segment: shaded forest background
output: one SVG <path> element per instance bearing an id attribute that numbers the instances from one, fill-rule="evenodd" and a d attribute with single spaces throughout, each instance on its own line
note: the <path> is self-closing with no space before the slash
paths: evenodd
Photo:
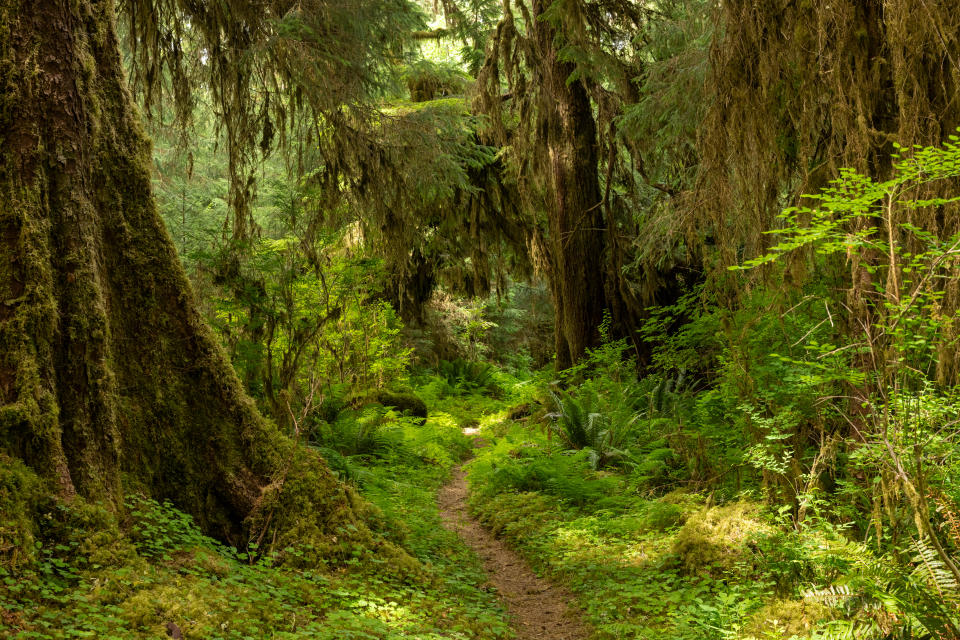
<path id="1" fill-rule="evenodd" d="M 688 509 L 764 522 L 778 531 L 779 565 L 749 569 L 776 578 L 741 617 L 780 601 L 814 600 L 819 614 L 839 637 L 960 637 L 960 487 L 956 464 L 960 226 L 957 189 L 960 172 L 960 8 L 951 2 L 742 2 L 738 0 L 466 0 L 44 1 L 0 0 L 0 521 L 0 564 L 7 577 L 45 558 L 38 544 L 70 528 L 129 528 L 131 499 L 164 501 L 192 518 L 201 532 L 243 553 L 293 567 L 335 565 L 365 553 L 407 570 L 417 562 L 363 493 L 363 470 L 374 450 L 414 446 L 426 458 L 451 454 L 425 435 L 436 408 L 488 398 L 503 412 L 498 445 L 476 467 L 475 492 L 490 499 L 533 491 L 570 508 L 626 514 L 639 499 L 678 506 L 657 530 L 683 526 L 674 547 L 677 575 L 729 571 L 722 523 L 678 515 Z M 835 560 L 801 558 L 829 545 Z"/>

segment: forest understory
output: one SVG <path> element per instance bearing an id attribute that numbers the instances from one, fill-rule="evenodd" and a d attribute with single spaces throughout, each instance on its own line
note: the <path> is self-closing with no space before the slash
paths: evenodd
<path id="1" fill-rule="evenodd" d="M 58 640 L 69 638 L 543 640 L 960 640 L 960 0 L 0 0 L 0 638 Z"/>
<path id="2" fill-rule="evenodd" d="M 643 499 L 617 474 L 593 472 L 543 428 L 529 428 L 529 416 L 511 420 L 511 414 L 528 412 L 529 385 L 500 373 L 494 379 L 520 387 L 507 398 L 492 398 L 481 390 L 465 393 L 434 375 L 419 391 L 429 399 L 430 416 L 424 424 L 395 415 L 364 433 L 362 424 L 345 428 L 322 448 L 340 477 L 358 487 L 375 530 L 410 555 L 386 560 L 364 546 L 345 546 L 324 564 L 302 567 L 297 549 L 241 552 L 204 535 L 187 514 L 139 495 L 128 496 L 124 523 L 102 508 L 58 506 L 28 568 L 4 573 L 2 630 L 14 638 L 501 638 L 538 639 L 623 638 L 804 637 L 845 617 L 816 598 L 778 586 L 812 570 L 827 571 L 832 563 L 856 561 L 856 550 L 830 529 L 785 530 L 759 501 L 742 498 L 718 508 L 696 493 L 678 492 Z"/>

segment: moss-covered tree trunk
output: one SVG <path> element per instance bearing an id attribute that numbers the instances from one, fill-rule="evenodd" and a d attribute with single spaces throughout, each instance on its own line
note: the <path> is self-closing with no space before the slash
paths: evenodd
<path id="1" fill-rule="evenodd" d="M 551 284 L 556 306 L 556 335 L 557 367 L 563 370 L 578 361 L 586 349 L 599 343 L 599 329 L 606 306 L 604 291 L 604 246 L 605 226 L 598 173 L 598 155 L 596 129 L 590 98 L 580 80 L 568 81 L 575 70 L 573 63 L 560 61 L 555 44 L 556 32 L 549 22 L 541 19 L 551 2 L 547 0 L 532 0 L 533 40 L 540 62 L 540 79 L 543 83 L 538 111 L 538 132 L 545 137 L 550 175 L 550 193 L 547 201 L 550 239 Z"/>
<path id="2" fill-rule="evenodd" d="M 156 209 L 150 186 L 150 144 L 140 125 L 125 82 L 116 36 L 114 0 L 0 0 L 0 448 L 55 482 L 63 496 L 76 495 L 117 503 L 125 491 L 142 490 L 157 498 L 168 498 L 194 516 L 207 532 L 237 543 L 246 535 L 261 536 L 265 527 L 307 527 L 316 532 L 337 519 L 353 517 L 349 498 L 319 460 L 297 452 L 257 412 L 197 310 L 190 287 Z M 283 479 L 309 467 L 311 485 L 285 489 Z M 281 502 L 298 513 L 280 515 Z"/>

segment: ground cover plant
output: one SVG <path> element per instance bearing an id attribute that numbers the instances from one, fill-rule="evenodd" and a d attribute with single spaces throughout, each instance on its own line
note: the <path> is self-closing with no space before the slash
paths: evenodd
<path id="1" fill-rule="evenodd" d="M 498 638 L 510 635 L 504 613 L 493 594 L 484 588 L 485 578 L 472 552 L 440 525 L 434 493 L 466 448 L 460 428 L 449 419 L 427 430 L 396 439 L 390 452 L 373 463 L 362 455 L 349 458 L 355 475 L 343 478 L 358 485 L 372 523 L 410 555 L 386 561 L 372 549 L 346 543 L 321 566 L 299 566 L 303 550 L 292 548 L 264 554 L 254 542 L 241 552 L 204 535 L 189 516 L 171 505 L 133 494 L 125 498 L 129 520 L 119 523 L 103 507 L 53 507 L 34 552 L 36 560 L 25 566 L 3 566 L 0 590 L 0 632 L 10 638 L 160 638 L 174 627 L 187 638 Z"/>

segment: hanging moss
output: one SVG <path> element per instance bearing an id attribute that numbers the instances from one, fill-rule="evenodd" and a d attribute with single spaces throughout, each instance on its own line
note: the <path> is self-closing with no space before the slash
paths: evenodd
<path id="1" fill-rule="evenodd" d="M 155 207 L 151 189 L 151 147 L 139 123 L 123 75 L 114 25 L 113 3 L 67 0 L 36 5 L 22 0 L 2 0 L 0 10 L 0 87 L 4 88 L 0 126 L 0 259 L 13 267 L 0 271 L 0 454 L 14 466 L 4 482 L 22 487 L 12 499 L 8 534 L 18 548 L 34 534 L 39 487 L 31 473 L 49 483 L 57 497 L 77 508 L 100 501 L 117 512 L 123 494 L 139 490 L 159 500 L 167 499 L 193 516 L 206 533 L 240 546 L 258 538 L 271 542 L 317 544 L 316 561 L 334 549 L 329 542 L 334 534 L 342 544 L 370 548 L 383 546 L 364 524 L 357 504 L 318 458 L 309 459 L 256 411 L 217 341 L 196 310 L 193 293 Z"/>
<path id="2" fill-rule="evenodd" d="M 691 242 L 702 242 L 708 225 L 721 253 L 720 267 L 736 263 L 739 255 L 759 255 L 771 239 L 762 233 L 776 226 L 775 217 L 784 206 L 795 204 L 800 195 L 814 192 L 836 176 L 840 167 L 851 167 L 882 180 L 890 172 L 893 141 L 906 145 L 939 145 L 960 123 L 960 106 L 955 99 L 960 75 L 960 17 L 953 7 L 938 3 L 825 1 L 752 3 L 739 0 L 727 0 L 721 5 L 723 29 L 711 48 L 711 72 L 707 82 L 710 108 L 701 129 L 699 148 L 702 158 L 697 201 L 700 205 L 688 218 Z M 957 230 L 956 222 L 925 220 L 949 234 Z"/>

